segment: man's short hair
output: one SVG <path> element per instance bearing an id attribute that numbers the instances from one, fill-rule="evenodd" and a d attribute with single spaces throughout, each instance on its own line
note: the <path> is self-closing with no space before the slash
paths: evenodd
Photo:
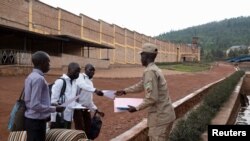
<path id="1" fill-rule="evenodd" d="M 38 51 L 33 54 L 32 55 L 32 62 L 34 66 L 38 66 L 49 59 L 49 56 L 46 52 L 42 51 Z"/>
<path id="2" fill-rule="evenodd" d="M 85 70 L 90 68 L 94 68 L 95 70 L 95 67 L 91 64 L 89 63 L 85 65 Z"/>
<path id="3" fill-rule="evenodd" d="M 75 69 L 80 68 L 80 65 L 79 64 L 75 62 L 71 62 L 68 66 L 68 71 L 72 70 L 70 69 Z"/>

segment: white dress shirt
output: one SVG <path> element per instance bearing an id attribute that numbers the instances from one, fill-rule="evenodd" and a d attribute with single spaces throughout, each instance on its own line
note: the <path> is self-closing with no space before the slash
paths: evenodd
<path id="1" fill-rule="evenodd" d="M 76 80 L 73 80 L 71 85 L 71 79 L 65 74 L 63 74 L 61 78 L 64 78 L 66 82 L 65 97 L 65 102 L 69 100 L 70 99 L 74 98 L 76 96 L 77 90 Z M 57 79 L 52 87 L 51 102 L 51 103 L 55 103 L 58 104 L 58 102 L 60 94 L 63 84 L 63 80 L 61 79 Z M 68 121 L 72 121 L 73 117 L 73 111 L 75 111 L 71 108 L 73 107 L 77 105 L 78 105 L 78 103 L 74 101 L 67 106 L 64 111 L 64 120 Z M 54 122 L 56 121 L 56 112 L 51 114 L 51 121 Z"/>
<path id="2" fill-rule="evenodd" d="M 78 104 L 79 102 L 82 106 L 86 107 L 92 111 L 95 111 L 97 108 L 93 101 L 93 94 L 96 89 L 97 88 L 94 88 L 92 80 L 90 79 L 89 78 L 85 73 L 82 73 L 81 75 L 80 73 L 78 79 L 76 79 L 76 83 L 79 88 L 80 88 L 80 92 L 81 96 L 79 99 Z"/>

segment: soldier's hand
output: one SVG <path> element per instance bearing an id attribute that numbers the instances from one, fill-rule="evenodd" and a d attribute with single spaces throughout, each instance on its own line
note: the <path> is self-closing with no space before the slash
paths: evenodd
<path id="1" fill-rule="evenodd" d="M 56 112 L 63 112 L 65 109 L 65 107 L 60 106 L 56 106 Z"/>
<path id="2" fill-rule="evenodd" d="M 132 113 L 132 112 L 136 112 L 137 111 L 135 107 L 134 106 L 128 105 L 129 109 L 127 110 Z"/>
<path id="3" fill-rule="evenodd" d="M 118 96 L 125 95 L 127 93 L 123 90 L 119 90 L 115 92 L 115 95 Z"/>
<path id="4" fill-rule="evenodd" d="M 104 95 L 102 91 L 96 89 L 95 92 L 98 96 L 103 96 Z"/>

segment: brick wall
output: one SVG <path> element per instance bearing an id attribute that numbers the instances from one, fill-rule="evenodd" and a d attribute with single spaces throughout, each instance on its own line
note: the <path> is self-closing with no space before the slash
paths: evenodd
<path id="1" fill-rule="evenodd" d="M 130 31 L 132 30 L 125 29 L 125 36 L 126 46 L 130 47 L 134 47 L 134 32 Z"/>
<path id="2" fill-rule="evenodd" d="M 123 64 L 125 63 L 125 49 L 127 49 L 123 46 L 119 45 L 115 45 L 115 62 Z"/>
<path id="3" fill-rule="evenodd" d="M 100 20 L 99 23 L 100 21 L 101 31 L 101 42 L 107 44 L 113 45 L 114 43 L 114 29 L 113 25 L 110 24 L 104 21 Z"/>
<path id="4" fill-rule="evenodd" d="M 114 24 L 110 24 L 102 20 L 96 20 L 89 17 L 85 15 L 81 14 L 79 16 L 62 9 L 53 7 L 36 0 L 0 0 L 0 24 L 3 25 L 19 28 L 43 34 L 63 35 L 67 35 L 93 42 L 100 44 L 105 44 L 113 47 L 116 49 L 111 50 L 91 48 L 89 55 L 91 58 L 100 59 L 105 59 L 110 58 L 110 63 L 135 64 L 140 64 L 140 56 L 136 53 L 141 50 L 142 43 L 148 42 L 156 44 L 159 48 L 159 53 L 156 59 L 157 62 L 175 62 L 180 61 L 181 54 L 195 54 L 199 60 L 200 53 L 198 48 L 191 48 L 185 45 L 174 44 L 168 42 L 164 42 L 143 34 L 138 33 Z M 77 49 L 73 47 L 65 48 L 67 54 L 72 54 L 86 56 L 87 52 L 83 51 L 82 47 L 78 45 Z M 177 53 L 177 46 L 179 50 Z"/>
<path id="5" fill-rule="evenodd" d="M 24 29 L 28 29 L 28 25 L 29 11 L 29 4 L 27 1 L 17 0 L 1 0 L 0 3 L 0 24 L 10 26 L 19 28 Z"/>
<path id="6" fill-rule="evenodd" d="M 48 34 L 48 33 L 53 34 L 57 34 L 58 32 L 58 10 L 50 6 L 37 1 L 33 1 L 32 6 L 32 30 L 37 30 L 38 32 Z"/>
<path id="7" fill-rule="evenodd" d="M 100 22 L 93 19 L 85 15 L 82 15 L 81 13 L 82 21 L 82 38 L 92 40 L 90 41 L 100 42 Z"/>
<path id="8" fill-rule="evenodd" d="M 74 15 L 69 12 L 65 11 L 66 10 L 61 10 L 61 17 L 60 21 L 61 25 L 60 24 L 61 28 L 61 34 L 63 34 L 73 36 L 79 38 L 81 38 L 81 17 L 79 16 Z"/>

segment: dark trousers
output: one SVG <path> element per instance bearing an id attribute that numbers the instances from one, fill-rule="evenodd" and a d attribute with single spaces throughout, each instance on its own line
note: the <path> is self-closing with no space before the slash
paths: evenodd
<path id="1" fill-rule="evenodd" d="M 45 141 L 46 135 L 46 120 L 41 120 L 35 119 L 25 118 L 25 128 L 27 132 L 27 141 Z"/>
<path id="2" fill-rule="evenodd" d="M 71 129 L 71 122 L 65 120 L 64 122 L 66 123 L 64 124 L 66 129 Z"/>
<path id="3" fill-rule="evenodd" d="M 71 129 L 71 122 L 65 120 L 64 119 L 62 124 L 60 124 L 55 122 L 51 122 L 50 127 L 50 129 L 57 129 L 55 128 L 59 129 L 57 128 L 66 129 Z"/>
<path id="4" fill-rule="evenodd" d="M 50 129 L 60 128 L 63 129 L 71 129 L 71 121 L 66 121 L 64 118 L 63 112 L 61 113 L 56 113 L 56 122 L 51 122 L 50 127 Z"/>
<path id="5" fill-rule="evenodd" d="M 88 110 L 75 110 L 74 113 L 74 117 L 73 115 L 75 128 L 77 130 L 81 130 L 85 131 L 86 134 L 89 139 L 90 135 L 91 121 L 91 114 L 92 113 L 88 112 Z"/>

